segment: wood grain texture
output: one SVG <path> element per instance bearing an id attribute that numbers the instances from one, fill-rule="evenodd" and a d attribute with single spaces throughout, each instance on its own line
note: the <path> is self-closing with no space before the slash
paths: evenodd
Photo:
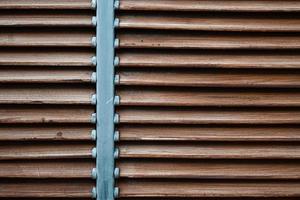
<path id="1" fill-rule="evenodd" d="M 20 145 L 12 144 L 2 144 L 0 147 L 0 160 L 16 160 L 43 159 L 55 159 L 62 158 L 60 159 L 81 158 L 92 158 L 92 148 L 95 146 L 92 144 L 86 144 L 82 143 L 76 144 L 67 144 L 69 143 L 62 144 L 58 144 L 41 143 L 37 144 L 18 144 Z"/>
<path id="2" fill-rule="evenodd" d="M 122 71 L 119 73 L 120 77 L 120 85 L 125 85 L 132 86 L 136 85 L 143 86 L 175 86 L 198 87 L 268 87 L 273 88 L 277 87 L 288 88 L 300 88 L 300 77 L 298 73 L 271 73 L 273 72 L 265 73 L 256 73 L 252 72 L 248 73 L 236 72 L 214 72 L 180 71 L 162 71 L 158 72 L 154 71 L 145 71 L 138 70 L 134 71 Z"/>
<path id="3" fill-rule="evenodd" d="M 120 141 L 156 141 L 158 142 L 163 141 L 300 141 L 300 127 L 251 127 L 224 127 L 220 126 L 216 127 L 190 126 L 148 126 L 122 126 L 118 127 L 120 134 Z"/>
<path id="4" fill-rule="evenodd" d="M 49 107 L 50 106 L 44 107 L 39 107 L 36 106 L 32 107 L 0 107 L 0 124 L 9 124 L 22 123 L 20 124 L 27 123 L 29 124 L 38 123 L 91 123 L 91 116 L 94 111 L 93 107 L 68 108 L 70 107 L 63 108 Z"/>
<path id="5" fill-rule="evenodd" d="M 91 135 L 91 131 L 95 128 L 93 126 L 89 127 L 90 126 L 77 126 L 71 127 L 73 126 L 60 126 L 46 127 L 36 126 L 33 127 L 31 126 L 3 127 L 0 128 L 0 141 L 42 141 L 92 141 Z"/>
<path id="6" fill-rule="evenodd" d="M 286 92 L 282 91 L 272 92 L 248 92 L 248 90 L 241 91 L 237 92 L 228 92 L 220 90 L 201 90 L 202 89 L 195 90 L 184 90 L 178 91 L 178 89 L 154 89 L 122 89 L 117 91 L 117 93 L 120 97 L 120 104 L 128 106 L 300 106 L 300 93 L 296 92 Z M 1 101 L 1 94 L 0 96 L 0 103 Z"/>
<path id="7" fill-rule="evenodd" d="M 223 181 L 215 182 L 204 182 L 196 181 L 180 182 L 164 181 L 162 182 L 153 180 L 151 181 L 132 181 L 134 180 L 126 181 L 119 181 L 118 185 L 120 188 L 120 197 L 186 197 L 184 198 L 193 197 L 262 197 L 299 197 L 300 195 L 299 191 L 300 183 L 298 182 L 221 182 Z"/>
<path id="8" fill-rule="evenodd" d="M 266 53 L 262 54 L 254 53 L 250 54 L 240 53 L 220 52 L 211 53 L 205 52 L 201 52 L 197 53 L 193 52 L 174 52 L 170 51 L 164 52 L 129 52 L 122 52 L 117 54 L 120 58 L 120 67 L 140 67 L 159 68 L 163 67 L 198 68 L 256 68 L 260 69 L 264 68 L 269 69 L 275 68 L 280 69 L 300 69 L 300 62 L 299 55 L 294 54 L 278 53 L 272 53 L 274 54 Z"/>
<path id="9" fill-rule="evenodd" d="M 176 144 L 176 143 L 142 144 L 133 144 L 119 144 L 120 156 L 122 158 L 170 158 L 193 159 L 300 159 L 300 146 L 296 144 L 280 144 L 260 143 L 251 144 L 219 143 L 200 143 L 196 144 L 192 143 Z"/>
<path id="10" fill-rule="evenodd" d="M 91 160 L 92 161 L 85 161 L 83 162 L 78 160 L 76 161 L 32 161 L 28 162 L 24 161 L 10 161 L 0 162 L 0 178 L 28 178 L 32 179 L 57 178 L 91 178 L 91 172 L 93 167 L 95 167 L 95 163 Z"/>
<path id="11" fill-rule="evenodd" d="M 123 33 L 117 35 L 120 40 L 120 48 L 154 48 L 195 49 L 300 49 L 300 37 L 295 35 L 290 36 L 280 35 L 282 36 L 266 35 L 239 35 L 235 34 L 231 35 L 221 34 L 180 34 L 172 33 L 164 34 L 142 33 L 138 34 L 132 33 Z"/>
<path id="12" fill-rule="evenodd" d="M 0 83 L 91 83 L 92 69 L 73 69 L 73 70 L 69 67 L 64 68 L 60 69 L 52 69 L 40 67 L 38 68 L 27 68 L 23 66 L 18 66 L 18 69 L 10 69 L 4 68 L 6 69 L 0 67 Z"/>
<path id="13" fill-rule="evenodd" d="M 118 161 L 117 166 L 121 169 L 120 174 L 121 178 L 175 178 L 174 182 L 180 178 L 185 179 L 189 178 L 194 179 L 299 179 L 300 177 L 299 173 L 300 167 L 300 163 L 295 162 L 281 161 L 262 162 L 238 161 L 195 161 L 191 162 L 187 161 L 166 161 L 162 160 L 156 161 L 145 161 L 141 162 L 137 160 L 132 160 L 128 161 Z"/>
<path id="14" fill-rule="evenodd" d="M 135 15 L 122 15 L 118 16 L 120 20 L 119 28 L 135 29 L 174 30 L 186 30 L 209 31 L 235 31 L 276 32 L 295 32 L 300 31 L 300 19 L 291 17 L 287 18 L 277 17 L 269 17 L 265 16 L 255 17 L 231 16 L 227 15 L 223 16 L 211 15 L 193 15 L 193 14 L 182 16 L 177 15 L 173 14 L 166 14 L 162 15 L 158 14 L 152 14 L 146 15 L 137 14 Z"/>
<path id="15" fill-rule="evenodd" d="M 1 0 L 0 5 L 0 9 L 91 9 L 91 2 L 88 0 L 71 0 L 73 1 L 67 0 L 50 0 L 52 1 L 44 0 L 17 0 L 13 1 L 9 0 Z"/>
<path id="16" fill-rule="evenodd" d="M 95 93 L 95 89 L 90 87 L 91 88 L 82 87 L 84 88 L 76 87 L 78 88 L 72 87 L 51 87 L 19 87 L 18 88 L 14 87 L 0 87 L 0 104 L 68 104 L 91 105 L 91 96 Z"/>
<path id="17" fill-rule="evenodd" d="M 82 182 L 84 181 L 72 181 L 67 184 L 65 182 L 59 181 L 55 182 L 55 181 L 42 182 L 35 181 L 33 182 L 18 182 L 20 183 L 7 182 L 9 183 L 3 182 L 0 183 L 0 198 L 9 198 L 13 197 L 18 198 L 51 198 L 80 198 L 82 197 L 91 198 L 91 189 L 95 184 L 90 181 Z"/>
<path id="18" fill-rule="evenodd" d="M 268 0 L 250 0 L 246 1 L 240 0 L 228 0 L 224 1 L 220 0 L 204 0 L 200 1 L 196 0 L 151 0 L 153 1 L 141 0 L 138 1 L 134 0 L 120 0 L 120 9 L 122 10 L 141 11 L 139 10 L 148 11 L 213 11 L 217 11 L 252 12 L 294 12 L 300 10 L 300 2 L 291 0 L 286 1 Z"/>
<path id="19" fill-rule="evenodd" d="M 5 47 L 20 47 L 18 46 L 27 47 L 92 47 L 92 41 L 93 33 L 81 31 L 82 32 L 76 31 L 40 31 L 36 32 L 28 31 L 13 31 L 9 31 L 1 32 L 0 35 L 0 46 Z"/>

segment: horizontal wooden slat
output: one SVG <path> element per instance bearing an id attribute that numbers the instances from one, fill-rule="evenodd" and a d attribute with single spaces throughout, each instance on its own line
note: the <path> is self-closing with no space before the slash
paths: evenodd
<path id="1" fill-rule="evenodd" d="M 94 56 L 93 52 L 89 51 L 79 51 L 75 52 L 69 51 L 52 51 L 54 50 L 46 51 L 34 51 L 30 50 L 30 51 L 26 50 L 22 51 L 0 51 L 0 66 L 10 65 L 17 66 L 23 65 L 30 66 L 93 66 L 92 61 L 92 57 Z"/>
<path id="2" fill-rule="evenodd" d="M 28 69 L 20 65 L 19 69 L 1 69 L 0 67 L 0 83 L 91 83 L 92 70 L 88 69 L 73 69 L 75 70 L 68 69 L 69 67 L 65 69 L 44 69 L 40 67 L 35 69 L 31 68 L 32 69 Z"/>
<path id="3" fill-rule="evenodd" d="M 261 110 L 249 109 L 245 110 L 237 109 L 199 109 L 191 108 L 187 109 L 171 108 L 163 108 L 165 109 L 158 108 L 154 109 L 140 108 L 122 108 L 117 110 L 120 117 L 120 122 L 129 124 L 133 123 L 144 124 L 300 124 L 300 111 L 296 109 L 297 110 L 286 109 L 274 110 Z"/>
<path id="4" fill-rule="evenodd" d="M 13 14 L 4 14 L 0 15 L 0 26 L 18 27 L 19 26 L 25 27 L 36 26 L 51 27 L 55 26 L 72 27 L 78 26 L 79 27 L 92 27 L 92 16 L 89 14 L 54 14 L 56 13 L 48 14 L 47 13 L 43 14 L 30 13 L 24 14 L 15 14 L 11 13 Z"/>
<path id="5" fill-rule="evenodd" d="M 178 30 L 218 31 L 246 31 L 269 32 L 296 32 L 300 31 L 300 19 L 296 17 L 292 18 L 275 17 L 260 16 L 262 17 L 254 17 L 219 15 L 221 16 L 211 15 L 208 16 L 204 15 L 193 15 L 191 14 L 182 16 L 176 15 L 158 15 L 160 14 L 152 15 L 143 15 L 123 15 L 119 16 L 120 20 L 119 28 L 144 29 Z"/>
<path id="6" fill-rule="evenodd" d="M 22 87 L 0 87 L 0 104 L 84 104 L 91 105 L 91 98 L 95 91 L 93 88 L 89 88 L 59 87 L 60 88 L 54 87 Z"/>
<path id="7" fill-rule="evenodd" d="M 153 1 L 141 0 L 138 1 L 134 0 L 120 0 L 120 10 L 135 10 L 168 11 L 231 11 L 262 12 L 278 12 L 276 11 L 285 12 L 289 12 L 300 11 L 300 2 L 291 0 L 286 1 L 270 0 L 250 0 L 246 1 L 240 0 L 241 1 L 225 0 L 200 0 L 202 1 L 194 0 L 151 0 Z"/>
<path id="8" fill-rule="evenodd" d="M 119 175 L 123 178 L 184 178 L 207 179 L 299 179 L 300 163 L 286 162 L 288 161 L 280 162 L 252 162 L 246 161 L 242 162 L 224 161 L 203 161 L 199 162 L 177 161 L 142 161 L 121 161 L 116 164 L 121 170 Z"/>
<path id="9" fill-rule="evenodd" d="M 91 1 L 89 0 L 71 0 L 73 1 L 65 0 L 50 0 L 52 1 L 44 0 L 13 0 L 15 1 L 7 0 L 2 0 L 0 3 L 0 9 L 91 9 Z"/>
<path id="10" fill-rule="evenodd" d="M 300 93 L 296 92 L 286 92 L 282 91 L 272 92 L 249 92 L 245 91 L 239 92 L 224 92 L 220 90 L 219 91 L 197 90 L 187 90 L 179 91 L 175 89 L 129 89 L 123 89 L 117 90 L 117 94 L 120 96 L 120 104 L 123 105 L 154 106 L 300 106 Z M 0 103 L 1 101 L 1 94 L 0 96 Z"/>
<path id="11" fill-rule="evenodd" d="M 235 53 L 221 52 L 217 53 L 213 53 L 201 52 L 197 53 L 193 52 L 186 53 L 182 52 L 170 52 L 148 52 L 143 53 L 131 52 L 124 52 L 117 54 L 120 58 L 120 67 L 149 67 L 153 68 L 166 67 L 180 67 L 211 68 L 271 68 L 286 69 L 284 68 L 299 69 L 300 67 L 300 62 L 299 55 L 286 54 L 280 53 L 282 54 L 274 53 L 276 54 L 264 53 L 255 54 Z"/>
<path id="12" fill-rule="evenodd" d="M 9 162 L 0 162 L 0 178 L 39 178 L 37 179 L 44 178 L 91 178 L 91 173 L 92 169 L 96 165 L 91 161 L 87 161 L 83 162 L 76 160 L 78 161 L 72 161 L 68 162 L 64 161 L 34 161 L 26 162 L 22 161 L 14 162 L 13 161 Z"/>
<path id="13" fill-rule="evenodd" d="M 227 182 L 229 183 L 218 181 L 220 182 L 203 182 L 191 181 L 187 182 L 157 181 L 135 181 L 131 180 L 129 181 L 121 181 L 117 184 L 120 188 L 120 197 L 199 197 L 267 197 L 299 197 L 300 195 L 299 186 L 300 188 L 300 182 Z"/>
<path id="14" fill-rule="evenodd" d="M 0 141 L 43 141 L 41 140 L 48 141 L 62 141 L 60 140 L 67 141 L 90 141 L 92 140 L 91 135 L 92 129 L 93 131 L 93 126 L 89 127 L 82 126 L 78 127 L 77 126 L 73 127 L 68 126 L 68 127 L 63 126 L 45 127 L 35 126 L 33 127 L 21 126 L 19 127 L 1 127 L 0 130 Z"/>
<path id="15" fill-rule="evenodd" d="M 18 145 L 14 144 L 1 144 L 0 149 L 0 160 L 34 159 L 50 159 L 65 158 L 63 159 L 70 158 L 92 158 L 92 148 L 95 146 L 92 144 L 66 144 L 68 143 L 62 144 L 44 144 L 38 143 L 40 144 L 22 144 Z"/>
<path id="16" fill-rule="evenodd" d="M 164 34 L 152 34 L 146 33 L 142 34 L 124 33 L 117 35 L 120 40 L 120 48 L 175 48 L 196 49 L 194 48 L 203 49 L 300 49 L 300 37 L 288 35 L 289 36 L 255 35 L 224 35 L 216 34 L 218 35 L 210 34 L 178 34 L 174 33 Z"/>
<path id="17" fill-rule="evenodd" d="M 300 145 L 284 144 L 268 144 L 264 143 L 260 144 L 239 144 L 217 143 L 211 144 L 207 143 L 195 144 L 175 144 L 177 143 L 167 144 L 162 143 L 158 144 L 119 144 L 120 154 L 120 158 L 168 158 L 211 159 L 300 159 Z"/>
<path id="18" fill-rule="evenodd" d="M 94 111 L 93 107 L 79 108 L 64 108 L 48 107 L 50 106 L 44 107 L 34 107 L 25 107 L 27 108 L 22 107 L 18 108 L 19 107 L 4 107 L 0 108 L 0 124 L 26 123 L 91 123 L 91 116 Z"/>
<path id="19" fill-rule="evenodd" d="M 52 47 L 60 46 L 65 47 L 92 47 L 92 40 L 93 34 L 89 32 L 69 31 L 68 32 L 62 31 L 57 31 L 53 32 L 49 31 L 48 32 L 44 31 L 35 32 L 27 31 L 6 31 L 0 33 L 0 46 L 5 47 L 26 46 L 31 47 L 36 46 L 43 47 L 47 46 Z"/>
<path id="20" fill-rule="evenodd" d="M 157 126 L 153 127 L 145 126 L 122 126 L 118 128 L 120 135 L 120 140 L 123 141 L 300 141 L 300 127 L 219 127 L 215 127 L 179 126 Z M 0 131 L 1 134 L 1 128 Z"/>
<path id="21" fill-rule="evenodd" d="M 289 87 L 289 88 L 293 87 L 297 88 L 300 87 L 300 77 L 298 73 L 259 73 L 225 72 L 206 72 L 172 71 L 163 71 L 159 72 L 151 71 L 130 71 L 132 72 L 120 71 L 120 85 L 137 85 L 160 86 L 178 86 L 201 87 Z"/>
<path id="22" fill-rule="evenodd" d="M 54 197 L 69 198 L 73 197 L 74 198 L 87 197 L 91 198 L 92 194 L 91 191 L 95 184 L 90 181 L 82 182 L 84 181 L 69 181 L 66 185 L 66 182 L 54 182 L 56 181 L 40 182 L 36 181 L 32 182 L 19 182 L 18 183 L 10 182 L 0 182 L 0 197 L 4 197 L 6 198 L 10 197 L 23 198 L 23 197 L 40 198 Z"/>

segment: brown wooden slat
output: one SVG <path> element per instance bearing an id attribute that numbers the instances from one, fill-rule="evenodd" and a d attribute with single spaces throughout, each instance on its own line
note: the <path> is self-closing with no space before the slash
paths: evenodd
<path id="1" fill-rule="evenodd" d="M 0 197 L 7 197 L 5 198 L 12 197 L 24 198 L 22 197 L 30 198 L 28 197 L 35 198 L 41 198 L 54 197 L 69 198 L 73 197 L 74 198 L 87 197 L 91 198 L 91 191 L 94 183 L 90 181 L 82 182 L 84 181 L 69 181 L 67 185 L 66 182 L 56 182 L 52 181 L 44 182 L 39 182 L 36 181 L 32 182 L 20 182 L 16 183 L 12 182 L 0 182 Z"/>
<path id="2" fill-rule="evenodd" d="M 79 88 L 62 87 L 56 88 L 58 87 L 34 87 L 36 88 L 30 87 L 25 88 L 20 87 L 16 88 L 17 87 L 0 87 L 0 104 L 84 104 L 91 105 L 91 96 L 95 93 L 95 89 L 91 88 L 83 88 L 77 87 Z"/>
<path id="3" fill-rule="evenodd" d="M 0 162 L 0 178 L 35 178 L 39 179 L 44 178 L 91 178 L 91 172 L 93 167 L 95 167 L 95 163 L 92 161 L 88 161 L 82 162 L 78 160 L 76 161 L 69 161 L 71 162 L 63 161 L 33 161 L 27 162 L 21 161 L 15 162 L 9 161 L 11 162 Z"/>
<path id="4" fill-rule="evenodd" d="M 231 54 L 227 52 L 215 53 L 214 54 L 205 52 L 199 53 L 192 52 L 188 53 L 179 53 L 168 51 L 170 52 L 160 52 L 156 53 L 152 52 L 148 53 L 138 53 L 134 52 L 124 53 L 125 52 L 117 54 L 120 58 L 120 67 L 149 67 L 153 68 L 168 67 L 180 67 L 187 68 L 185 67 L 205 68 L 209 67 L 210 68 L 273 68 L 286 69 L 284 68 L 299 69 L 300 67 L 300 62 L 299 55 L 285 54 L 271 54 L 267 53 L 263 54 L 251 54 L 239 53 Z"/>
<path id="5" fill-rule="evenodd" d="M 274 18 L 265 16 L 259 17 L 228 16 L 217 16 L 213 15 L 209 16 L 203 16 L 187 15 L 183 16 L 173 15 L 161 15 L 157 14 L 155 15 L 123 15 L 119 16 L 120 20 L 119 28 L 142 29 L 150 29 L 173 30 L 187 30 L 210 31 L 246 31 L 269 32 L 296 32 L 300 31 L 300 19 L 295 17 L 296 18 L 286 18 L 280 17 Z"/>
<path id="6" fill-rule="evenodd" d="M 191 126 L 187 127 L 177 126 L 157 126 L 153 127 L 145 126 L 122 126 L 118 128 L 120 135 L 120 140 L 123 141 L 300 141 L 300 127 L 206 127 L 200 126 L 202 127 Z M 0 131 L 1 134 L 1 128 Z"/>
<path id="7" fill-rule="evenodd" d="M 212 179 L 299 179 L 300 163 L 296 163 L 284 161 L 280 162 L 252 162 L 246 161 L 242 162 L 224 161 L 203 161 L 199 162 L 175 161 L 143 161 L 143 162 L 131 160 L 132 161 L 121 161 L 116 164 L 121 169 L 120 174 L 121 178 L 176 178 L 175 183 L 178 178 Z"/>
<path id="8" fill-rule="evenodd" d="M 65 158 L 63 159 L 72 158 L 92 158 L 92 148 L 95 146 L 92 144 L 66 144 L 68 143 L 62 144 L 44 144 L 38 143 L 40 144 L 29 145 L 31 144 L 22 144 L 18 145 L 14 144 L 1 144 L 0 149 L 0 160 L 12 160 L 23 159 L 50 159 Z"/>
<path id="9" fill-rule="evenodd" d="M 69 51 L 52 51 L 54 50 L 46 51 L 31 51 L 26 50 L 22 51 L 0 51 L 0 66 L 10 65 L 17 66 L 25 66 L 23 65 L 30 66 L 93 66 L 92 61 L 92 57 L 94 56 L 93 52 L 87 51 L 79 51 L 75 52 Z"/>
<path id="10" fill-rule="evenodd" d="M 160 86 L 177 86 L 200 87 L 286 87 L 288 88 L 293 87 L 297 88 L 300 87 L 300 76 L 296 72 L 291 74 L 287 73 L 251 73 L 233 72 L 229 73 L 219 72 L 194 72 L 182 71 L 178 72 L 172 71 L 169 72 L 165 71 L 158 72 L 144 71 L 130 71 L 132 72 L 120 71 L 120 85 L 137 85 Z"/>
<path id="11" fill-rule="evenodd" d="M 71 0 L 73 1 L 67 0 L 50 0 L 52 1 L 44 0 L 13 0 L 15 1 L 7 0 L 1 0 L 0 5 L 0 9 L 91 9 L 91 1 L 89 0 Z"/>
<path id="12" fill-rule="evenodd" d="M 32 26 L 36 26 L 51 27 L 55 26 L 68 27 L 72 27 L 76 26 L 81 27 L 92 27 L 92 16 L 89 14 L 54 14 L 56 13 L 50 14 L 46 14 L 48 13 L 42 14 L 29 13 L 27 14 L 4 14 L 0 15 L 0 26 L 18 27 L 19 26 L 25 27 Z"/>
<path id="13" fill-rule="evenodd" d="M 192 144 L 166 144 L 162 143 L 158 144 L 119 144 L 120 156 L 122 158 L 166 158 L 199 159 L 300 159 L 300 146 L 291 144 L 268 144 L 264 143 L 260 144 L 234 144 L 222 143 L 220 144 L 216 143 L 212 144 L 206 143 L 196 144 L 190 143 Z"/>
<path id="14" fill-rule="evenodd" d="M 300 93 L 296 92 L 286 92 L 282 91 L 272 92 L 249 92 L 245 91 L 239 92 L 224 92 L 220 90 L 219 91 L 197 90 L 187 90 L 179 91 L 175 89 L 142 89 L 122 89 L 117 91 L 117 93 L 120 97 L 120 104 L 123 105 L 154 106 L 300 106 Z M 0 95 L 0 103 L 1 101 L 1 93 Z"/>
<path id="15" fill-rule="evenodd" d="M 19 107 L 4 107 L 0 108 L 0 124 L 28 123 L 91 123 L 91 116 L 94 111 L 93 107 L 82 108 L 68 108 L 44 107 L 34 107 L 25 107 L 27 108 L 22 107 L 18 108 Z"/>
<path id="16" fill-rule="evenodd" d="M 121 181 L 117 184 L 120 188 L 120 197 L 189 197 L 256 197 L 299 197 L 300 195 L 299 186 L 300 188 L 300 182 L 220 182 L 209 182 L 191 181 L 187 182 L 157 181 L 135 181 L 131 180 L 129 181 Z"/>
<path id="17" fill-rule="evenodd" d="M 31 68 L 32 69 L 28 69 L 22 66 L 21 65 L 19 69 L 1 69 L 0 67 L 0 83 L 91 83 L 92 70 L 88 69 L 79 69 L 81 70 L 75 69 L 74 70 L 68 69 L 44 69 L 40 67 L 35 69 Z M 71 67 L 66 67 L 69 68 Z"/>
<path id="18" fill-rule="evenodd" d="M 276 0 L 250 0 L 246 1 L 240 0 L 241 1 L 228 0 L 224 1 L 224 0 L 171 0 L 150 0 L 152 1 L 144 0 L 120 0 L 120 10 L 147 10 L 156 11 L 235 11 L 258 12 L 289 12 L 300 11 L 300 2 L 291 0 L 280 1 Z"/>
<path id="19" fill-rule="evenodd" d="M 265 35 L 261 36 L 253 35 L 230 35 L 196 34 L 177 34 L 173 33 L 165 34 L 152 34 L 146 33 L 142 34 L 124 33 L 117 35 L 120 40 L 120 48 L 174 48 L 178 49 L 179 48 L 192 49 L 196 48 L 201 49 L 300 49 L 300 36 L 279 36 Z"/>
<path id="20" fill-rule="evenodd" d="M 64 127 L 66 126 L 60 127 L 42 127 L 38 126 L 30 127 L 26 127 L 20 126 L 22 127 L 1 127 L 0 130 L 0 141 L 40 141 L 44 140 L 45 141 L 62 141 L 60 140 L 67 141 L 90 141 L 92 140 L 91 136 L 91 132 L 93 129 L 93 127 L 87 127 L 83 126 L 77 127 Z"/>
<path id="21" fill-rule="evenodd" d="M 93 34 L 89 32 L 78 32 L 72 31 L 64 32 L 66 31 L 44 32 L 40 32 L 42 31 L 37 32 L 21 31 L 23 32 L 17 31 L 6 31 L 0 33 L 0 46 L 5 47 L 24 46 L 28 47 L 37 46 L 43 47 L 47 46 L 52 47 L 52 46 L 75 47 L 92 47 L 92 40 Z"/>

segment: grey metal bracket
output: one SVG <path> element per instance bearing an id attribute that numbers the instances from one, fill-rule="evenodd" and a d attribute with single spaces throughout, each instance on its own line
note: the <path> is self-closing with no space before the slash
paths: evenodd
<path id="1" fill-rule="evenodd" d="M 95 0 L 91 0 L 91 7 L 92 9 L 96 9 L 97 3 L 97 1 Z"/>
<path id="2" fill-rule="evenodd" d="M 95 129 L 91 131 L 91 139 L 95 141 L 97 137 L 97 134 Z"/>
<path id="3" fill-rule="evenodd" d="M 92 37 L 91 42 L 92 47 L 96 47 L 97 43 L 97 38 L 96 37 Z"/>
<path id="4" fill-rule="evenodd" d="M 96 16 L 93 16 L 92 19 L 92 24 L 95 28 L 97 24 L 97 20 Z"/>

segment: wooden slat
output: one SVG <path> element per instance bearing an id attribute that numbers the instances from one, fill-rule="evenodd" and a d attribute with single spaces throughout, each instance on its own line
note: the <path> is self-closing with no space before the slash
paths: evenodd
<path id="1" fill-rule="evenodd" d="M 11 161 L 10 162 L 4 161 L 6 162 L 0 162 L 0 178 L 35 178 L 39 179 L 44 178 L 91 178 L 91 172 L 93 167 L 95 167 L 95 163 L 92 161 L 86 161 L 82 162 L 78 160 L 76 161 L 69 161 L 71 162 L 63 161 L 32 161 L 28 162 L 20 161 L 15 162 Z"/>
<path id="2" fill-rule="evenodd" d="M 175 144 L 177 143 L 167 144 L 162 143 L 158 144 L 119 144 L 120 154 L 120 158 L 167 158 L 200 159 L 300 159 L 300 145 L 290 144 L 271 144 L 267 143 L 255 144 L 243 144 L 217 143 L 211 144 L 207 143 L 195 144 L 192 143 L 188 144 Z"/>
<path id="3" fill-rule="evenodd" d="M 79 108 L 64 108 L 58 107 L 60 108 L 52 107 L 40 107 L 34 106 L 36 107 L 4 107 L 0 108 L 0 124 L 24 123 L 91 123 L 91 116 L 94 111 L 93 107 Z"/>
<path id="4" fill-rule="evenodd" d="M 181 126 L 157 126 L 153 127 L 145 126 L 122 126 L 118 128 L 120 135 L 120 140 L 123 141 L 300 141 L 300 127 L 207 127 L 187 126 L 189 127 Z M 0 131 L 1 134 L 1 128 Z"/>
<path id="5" fill-rule="evenodd" d="M 83 27 L 92 27 L 92 16 L 89 14 L 54 14 L 56 13 L 50 14 L 46 14 L 48 13 L 42 14 L 29 13 L 25 14 L 15 14 L 11 13 L 13 14 L 4 14 L 0 15 L 0 26 L 18 27 L 19 26 L 25 27 L 36 26 L 51 27 L 55 26 L 68 27 L 76 27 L 74 26 Z"/>
<path id="6" fill-rule="evenodd" d="M 282 91 L 272 92 L 249 92 L 245 91 L 235 92 L 226 92 L 219 90 L 215 91 L 203 90 L 187 90 L 179 91 L 175 89 L 129 89 L 122 89 L 117 91 L 117 95 L 120 96 L 120 104 L 123 105 L 154 106 L 300 106 L 300 93 L 296 92 L 286 92 Z M 0 103 L 1 101 L 1 93 L 0 95 Z"/>
<path id="7" fill-rule="evenodd" d="M 186 182 L 158 181 L 135 181 L 131 180 L 129 181 L 121 181 L 117 184 L 120 188 L 120 197 L 189 197 L 258 197 L 299 197 L 300 195 L 299 186 L 300 188 L 300 182 L 220 182 L 210 182 L 190 181 Z"/>
<path id="8" fill-rule="evenodd" d="M 184 178 L 207 179 L 299 179 L 300 163 L 283 161 L 285 162 L 254 162 L 246 161 L 242 162 L 224 161 L 212 161 L 191 162 L 183 161 L 142 161 L 121 161 L 116 164 L 121 170 L 119 175 L 123 178 Z"/>
<path id="9" fill-rule="evenodd" d="M 300 11 L 300 2 L 291 0 L 280 1 L 274 0 L 250 0 L 246 1 L 240 0 L 241 1 L 228 0 L 224 1 L 224 0 L 171 0 L 150 0 L 152 1 L 142 0 L 137 1 L 135 0 L 120 0 L 120 10 L 133 10 L 170 11 L 235 11 L 258 12 L 289 12 Z"/>
<path id="10" fill-rule="evenodd" d="M 181 30 L 216 31 L 246 31 L 269 32 L 296 32 L 300 31 L 300 19 L 296 17 L 292 18 L 275 17 L 263 17 L 265 16 L 257 17 L 231 16 L 222 15 L 218 16 L 214 15 L 207 16 L 203 15 L 191 15 L 193 14 L 183 16 L 173 15 L 161 15 L 158 14 L 154 15 L 123 15 L 119 16 L 120 20 L 119 28 L 144 29 L 150 29 L 173 30 Z"/>
<path id="11" fill-rule="evenodd" d="M 37 69 L 28 69 L 20 65 L 19 69 L 1 69 L 0 67 L 0 83 L 91 83 L 92 70 L 88 69 L 79 69 L 81 70 L 75 69 L 74 70 L 68 69 L 44 69 L 40 67 Z"/>
<path id="12" fill-rule="evenodd" d="M 89 51 L 78 51 L 74 52 L 70 51 L 52 51 L 54 50 L 46 51 L 34 51 L 30 50 L 30 51 L 26 50 L 22 51 L 0 51 L 0 66 L 10 65 L 15 66 L 19 66 L 23 65 L 28 66 L 93 66 L 92 61 L 92 57 L 94 56 L 93 52 Z"/>
<path id="13" fill-rule="evenodd" d="M 73 197 L 74 198 L 87 197 L 91 198 L 91 191 L 94 183 L 90 181 L 82 182 L 84 181 L 71 181 L 67 184 L 64 182 L 57 182 L 53 181 L 43 182 L 33 181 L 35 182 L 20 182 L 16 183 L 12 182 L 0 182 L 0 197 L 6 198 L 10 197 L 21 198 L 25 197 L 28 198 L 39 198 L 54 197 L 69 198 Z"/>
<path id="14" fill-rule="evenodd" d="M 44 0 L 13 0 L 15 1 L 7 0 L 1 0 L 0 5 L 0 9 L 91 9 L 91 1 L 87 0 L 71 0 L 73 1 L 67 0 L 50 0 L 52 1 Z"/>
<path id="15" fill-rule="evenodd" d="M 273 72 L 265 73 L 258 73 L 226 72 L 201 72 L 193 71 L 195 72 L 187 71 L 162 71 L 158 72 L 152 71 L 137 71 L 130 71 L 132 72 L 122 71 L 120 73 L 120 85 L 137 85 L 160 86 L 177 86 L 200 87 L 285 87 L 289 88 L 293 87 L 297 88 L 300 87 L 300 77 L 298 73 L 271 73 Z"/>
<path id="16" fill-rule="evenodd" d="M 92 140 L 91 136 L 91 132 L 93 129 L 93 127 L 87 127 L 83 126 L 77 127 L 64 126 L 46 127 L 35 126 L 33 127 L 20 126 L 16 127 L 15 126 L 13 127 L 1 127 L 0 130 L 0 141 L 90 141 Z"/>
<path id="17" fill-rule="evenodd" d="M 142 34 L 124 33 L 117 35 L 120 40 L 120 48 L 171 48 L 196 49 L 194 48 L 203 49 L 300 49 L 300 36 L 283 36 L 285 35 L 280 36 L 264 35 L 263 36 L 257 35 L 229 35 L 199 34 L 177 34 L 173 33 L 165 34 L 152 34 L 146 33 Z"/>
<path id="18" fill-rule="evenodd" d="M 5 47 L 13 47 L 17 46 L 30 47 L 36 46 L 41 47 L 55 47 L 59 46 L 66 47 L 92 47 L 92 40 L 93 34 L 89 32 L 83 32 L 67 31 L 69 32 L 61 31 L 53 31 L 55 32 L 47 31 L 32 32 L 28 31 L 13 31 L 9 31 L 1 32 L 0 35 L 0 46 Z"/>
<path id="19" fill-rule="evenodd" d="M 300 62 L 299 55 L 282 53 L 281 54 L 275 53 L 274 54 L 266 53 L 253 54 L 237 53 L 220 52 L 216 53 L 198 52 L 200 53 L 190 52 L 189 53 L 183 52 L 175 52 L 170 51 L 166 52 L 147 52 L 141 53 L 133 52 L 119 53 L 118 55 L 120 58 L 120 67 L 149 67 L 153 68 L 166 67 L 180 67 L 184 68 L 188 67 L 203 68 L 268 68 L 273 68 L 286 69 L 284 68 L 299 69 L 300 67 Z"/>
<path id="20" fill-rule="evenodd" d="M 0 104 L 84 104 L 91 105 L 91 98 L 95 91 L 93 88 L 89 88 L 59 87 L 60 88 L 54 87 L 17 87 L 19 88 L 13 87 L 0 87 Z"/>
<path id="21" fill-rule="evenodd" d="M 23 159 L 50 159 L 65 158 L 63 159 L 72 158 L 92 158 L 92 148 L 95 146 L 92 144 L 66 144 L 68 143 L 62 144 L 44 144 L 40 143 L 32 145 L 28 144 L 22 144 L 18 145 L 14 144 L 1 144 L 0 149 L 0 160 L 14 160 Z"/>

